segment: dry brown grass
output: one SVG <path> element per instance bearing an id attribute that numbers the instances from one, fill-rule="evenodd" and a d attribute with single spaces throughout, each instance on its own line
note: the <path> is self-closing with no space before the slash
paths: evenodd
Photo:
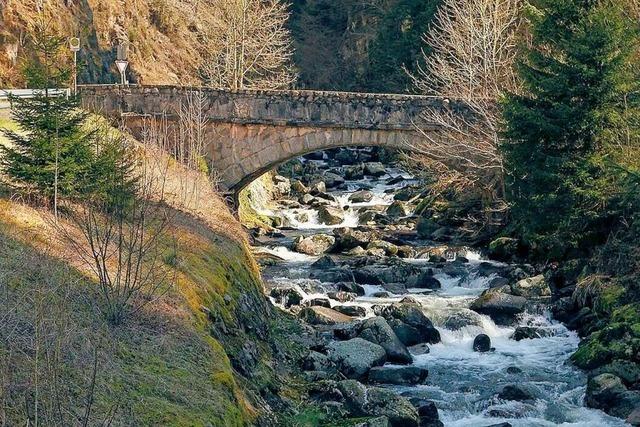
<path id="1" fill-rule="evenodd" d="M 213 0 L 137 0 L 133 1 L 105 0 L 70 1 L 62 0 L 4 0 L 0 5 L 0 87 L 10 84 L 19 85 L 22 79 L 16 67 L 16 60 L 22 53 L 28 28 L 36 21 L 40 4 L 44 4 L 43 13 L 60 34 L 80 35 L 85 50 L 90 52 L 94 71 L 100 72 L 102 58 L 106 52 L 112 52 L 120 40 L 127 40 L 130 44 L 130 62 L 140 82 L 147 84 L 188 84 L 196 81 L 196 74 L 205 51 L 206 34 L 214 17 Z M 113 65 L 113 76 L 117 75 Z"/>

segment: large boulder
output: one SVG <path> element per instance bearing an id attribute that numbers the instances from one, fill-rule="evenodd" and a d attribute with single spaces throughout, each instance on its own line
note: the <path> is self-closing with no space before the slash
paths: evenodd
<path id="1" fill-rule="evenodd" d="M 393 318 L 388 319 L 388 323 L 400 341 L 406 346 L 413 346 L 422 342 L 422 338 L 420 333 L 417 328 L 412 326 L 408 325 L 400 320 Z"/>
<path id="2" fill-rule="evenodd" d="M 409 401 L 390 390 L 374 387 L 367 387 L 353 380 L 346 380 L 338 382 L 337 387 L 343 396 L 345 406 L 353 417 L 359 417 L 384 416 L 389 419 L 389 424 L 393 427 L 419 427 L 419 416 L 417 411 Z"/>
<path id="3" fill-rule="evenodd" d="M 418 332 L 421 342 L 426 342 L 432 344 L 438 343 L 441 340 L 439 331 L 434 327 L 432 323 L 421 310 L 418 305 L 412 304 L 405 304 L 395 303 L 383 309 L 382 314 L 386 319 L 396 319 L 406 324 L 415 328 Z"/>
<path id="4" fill-rule="evenodd" d="M 394 219 L 404 217 L 408 215 L 406 206 L 403 202 L 399 201 L 395 201 L 390 205 L 388 206 L 385 212 L 387 216 Z"/>
<path id="5" fill-rule="evenodd" d="M 420 217 L 417 222 L 416 229 L 419 238 L 426 239 L 430 239 L 435 231 L 440 227 L 433 219 L 425 217 Z"/>
<path id="6" fill-rule="evenodd" d="M 406 347 L 399 339 L 387 322 L 383 317 L 374 317 L 364 321 L 361 326 L 359 337 L 379 345 L 385 349 L 387 356 L 387 360 L 402 364 L 407 364 L 412 363 L 413 359 Z"/>
<path id="7" fill-rule="evenodd" d="M 386 256 L 393 256 L 397 255 L 398 251 L 398 247 L 392 243 L 382 240 L 374 240 L 367 245 L 367 250 L 372 250 L 379 249 L 383 251 Z"/>
<path id="8" fill-rule="evenodd" d="M 365 377 L 371 368 L 377 366 L 382 366 L 386 360 L 386 352 L 384 348 L 379 345 L 361 338 L 354 338 L 346 341 L 337 341 L 330 343 L 327 347 L 327 352 L 329 357 L 337 366 L 340 372 L 348 378 L 357 379 Z"/>
<path id="9" fill-rule="evenodd" d="M 499 398 L 503 400 L 516 401 L 528 401 L 536 399 L 531 391 L 521 386 L 513 384 L 505 386 L 498 395 L 498 399 Z"/>
<path id="10" fill-rule="evenodd" d="M 329 225 L 335 225 L 339 224 L 343 222 L 345 217 L 342 209 L 336 207 L 328 206 L 321 206 L 318 212 L 318 216 L 319 220 L 322 224 Z"/>
<path id="11" fill-rule="evenodd" d="M 270 295 L 276 302 L 276 303 L 280 304 L 286 308 L 296 305 L 300 305 L 304 297 L 300 291 L 296 288 L 292 287 L 277 287 L 270 290 Z"/>
<path id="12" fill-rule="evenodd" d="M 355 317 L 366 317 L 366 310 L 364 307 L 356 305 L 338 305 L 333 307 L 333 309 L 339 312 L 348 316 Z"/>
<path id="13" fill-rule="evenodd" d="M 623 419 L 629 417 L 635 409 L 640 406 L 640 392 L 628 390 L 625 386 L 620 378 L 612 374 L 604 373 L 589 379 L 587 386 L 585 401 L 587 406 L 602 410 L 609 414 Z"/>
<path id="14" fill-rule="evenodd" d="M 384 165 L 382 163 L 378 162 L 369 162 L 364 164 L 364 173 L 367 175 L 374 176 L 378 177 L 386 174 L 386 169 Z"/>
<path id="15" fill-rule="evenodd" d="M 364 172 L 364 166 L 361 164 L 357 165 L 355 165 L 346 167 L 344 168 L 345 174 L 345 178 L 351 180 L 358 180 L 364 178 L 365 173 Z"/>
<path id="16" fill-rule="evenodd" d="M 491 288 L 486 290 L 471 304 L 470 309 L 479 313 L 490 316 L 497 324 L 506 325 L 512 323 L 517 315 L 523 313 L 526 307 L 527 299 L 523 297 L 509 294 L 505 292 L 505 287 L 500 288 Z"/>
<path id="17" fill-rule="evenodd" d="M 325 234 L 319 234 L 307 237 L 299 236 L 294 240 L 293 245 L 294 250 L 301 253 L 314 256 L 321 255 L 333 246 L 335 242 L 335 237 Z"/>
<path id="18" fill-rule="evenodd" d="M 410 285 L 411 287 L 423 289 L 429 289 L 436 290 L 441 288 L 441 284 L 439 280 L 434 277 L 432 271 L 425 271 L 418 276 L 416 282 Z"/>
<path id="19" fill-rule="evenodd" d="M 491 350 L 491 340 L 489 336 L 485 334 L 480 334 L 475 337 L 473 344 L 473 350 L 477 352 L 487 352 Z"/>
<path id="20" fill-rule="evenodd" d="M 551 290 L 543 275 L 542 274 L 533 277 L 522 279 L 511 285 L 511 294 L 527 298 L 538 297 L 544 297 L 551 296 Z"/>
<path id="21" fill-rule="evenodd" d="M 375 367 L 370 370 L 368 376 L 369 383 L 400 385 L 409 385 L 424 384 L 428 376 L 428 370 L 424 368 L 413 366 L 408 366 L 404 367 L 393 368 L 381 367 Z"/>
<path id="22" fill-rule="evenodd" d="M 455 331 L 470 326 L 482 327 L 482 321 L 481 316 L 477 313 L 473 311 L 469 310 L 464 310 L 462 311 L 457 311 L 450 314 L 443 320 L 442 326 L 447 329 Z"/>
<path id="23" fill-rule="evenodd" d="M 314 351 L 310 351 L 307 355 L 302 361 L 302 366 L 303 370 L 308 371 L 321 371 L 328 372 L 335 371 L 335 365 L 329 358 L 329 357 L 321 353 Z"/>
<path id="24" fill-rule="evenodd" d="M 310 324 L 315 325 L 332 325 L 338 323 L 347 323 L 354 320 L 352 317 L 345 315 L 330 308 L 319 306 L 313 306 L 311 307 L 307 307 L 300 311 L 298 315 L 301 319 Z"/>
<path id="25" fill-rule="evenodd" d="M 524 339 L 535 339 L 544 337 L 549 336 L 549 332 L 545 329 L 527 326 L 518 326 L 510 338 L 516 341 L 520 341 Z"/>
<path id="26" fill-rule="evenodd" d="M 338 186 L 342 184 L 344 184 L 345 181 L 343 177 L 335 173 L 331 172 L 325 172 L 323 176 L 324 181 L 327 188 L 333 188 Z"/>
<path id="27" fill-rule="evenodd" d="M 361 190 L 353 193 L 349 196 L 349 201 L 353 202 L 354 203 L 362 203 L 369 202 L 373 199 L 374 195 L 371 191 L 365 190 Z"/>
<path id="28" fill-rule="evenodd" d="M 365 247 L 372 241 L 376 239 L 375 233 L 371 232 L 348 228 L 338 228 L 333 231 L 333 234 L 336 239 L 335 251 L 347 251 L 357 247 Z"/>

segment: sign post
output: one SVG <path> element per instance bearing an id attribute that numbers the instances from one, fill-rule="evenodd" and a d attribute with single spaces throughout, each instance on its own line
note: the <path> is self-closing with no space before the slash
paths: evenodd
<path id="1" fill-rule="evenodd" d="M 127 84 L 126 77 L 126 71 L 128 67 L 128 48 L 127 44 L 123 42 L 119 44 L 117 48 L 117 52 L 116 65 L 120 73 L 121 77 L 121 85 L 124 86 Z"/>
<path id="2" fill-rule="evenodd" d="M 77 37 L 72 37 L 69 41 L 69 45 L 70 49 L 73 53 L 74 60 L 73 65 L 73 94 L 77 96 L 77 54 L 80 49 L 80 39 Z"/>

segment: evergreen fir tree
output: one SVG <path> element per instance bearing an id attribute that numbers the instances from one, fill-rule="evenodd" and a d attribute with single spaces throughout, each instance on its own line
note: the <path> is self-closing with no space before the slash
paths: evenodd
<path id="1" fill-rule="evenodd" d="M 569 256 L 577 250 L 585 250 L 605 237 L 615 212 L 610 203 L 616 178 L 605 160 L 620 140 L 623 129 L 638 118 L 638 70 L 633 58 L 638 46 L 637 24 L 626 17 L 621 3 L 613 0 L 538 0 L 531 14 L 532 42 L 519 66 L 526 95 L 509 95 L 504 102 L 505 136 L 504 152 L 506 164 L 511 176 L 509 186 L 515 230 L 523 240 L 545 257 L 554 258 Z"/>
<path id="2" fill-rule="evenodd" d="M 38 89 L 33 98 L 29 99 L 10 96 L 12 118 L 18 123 L 20 131 L 1 130 L 12 145 L 0 147 L 0 160 L 4 173 L 18 186 L 34 190 L 39 194 L 55 202 L 58 196 L 72 196 L 82 194 L 90 182 L 91 174 L 90 170 L 95 154 L 93 137 L 94 133 L 86 128 L 87 113 L 79 109 L 79 99 L 74 96 L 62 96 L 51 92 L 51 88 L 67 88 L 70 77 L 70 73 L 64 39 L 50 33 L 46 24 L 41 23 L 35 26 L 29 50 L 32 54 L 26 59 L 23 72 L 29 88 Z"/>

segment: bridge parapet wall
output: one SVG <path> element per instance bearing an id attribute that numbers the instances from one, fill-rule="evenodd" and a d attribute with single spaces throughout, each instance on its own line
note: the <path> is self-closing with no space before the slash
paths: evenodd
<path id="1" fill-rule="evenodd" d="M 122 113 L 133 115 L 175 115 L 180 105 L 186 102 L 191 92 L 202 91 L 206 96 L 205 113 L 209 121 L 240 124 L 259 124 L 281 126 L 296 126 L 353 129 L 401 130 L 413 130 L 420 119 L 420 113 L 426 109 L 454 109 L 464 113 L 464 107 L 460 104 L 433 97 L 387 94 L 367 94 L 343 92 L 254 90 L 226 91 L 210 89 L 168 86 L 133 86 L 122 88 L 118 86 L 85 86 L 80 89 L 84 107 L 106 115 L 118 115 Z M 424 127 L 430 124 L 421 122 Z"/>

